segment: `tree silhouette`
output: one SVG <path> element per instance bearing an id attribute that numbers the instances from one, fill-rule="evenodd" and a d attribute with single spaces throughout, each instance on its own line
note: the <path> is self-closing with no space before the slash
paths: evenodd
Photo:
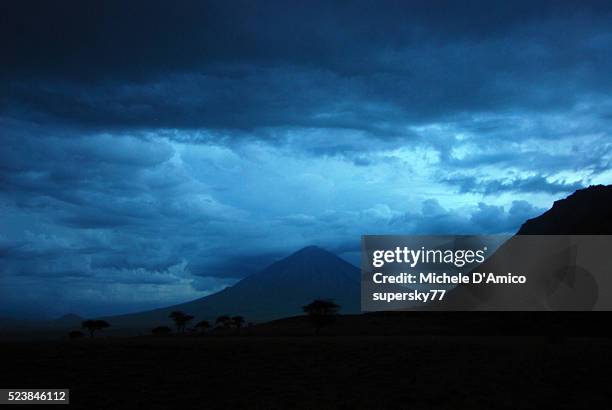
<path id="1" fill-rule="evenodd" d="M 99 330 L 101 330 L 110 327 L 109 323 L 103 320 L 87 320 L 82 322 L 82 327 L 88 330 L 90 334 L 90 337 L 94 338 L 94 333 Z"/>
<path id="2" fill-rule="evenodd" d="M 216 318 L 216 326 L 225 328 L 229 328 L 232 324 L 232 320 L 230 316 L 228 315 L 222 315 Z"/>
<path id="3" fill-rule="evenodd" d="M 315 334 L 318 335 L 322 327 L 330 324 L 334 321 L 340 306 L 330 300 L 318 299 L 303 307 L 303 310 L 309 317 L 315 328 Z"/>
<path id="4" fill-rule="evenodd" d="M 207 320 L 200 320 L 195 326 L 196 329 L 201 329 L 199 330 L 203 333 L 212 326 L 210 324 Z"/>
<path id="5" fill-rule="evenodd" d="M 186 324 L 193 319 L 194 319 L 194 316 L 183 313 L 185 312 L 179 311 L 173 311 L 169 316 L 175 323 L 175 324 L 177 328 L 177 332 L 184 333 Z"/>
<path id="6" fill-rule="evenodd" d="M 239 329 L 242 327 L 245 322 L 245 321 L 244 317 L 237 315 L 238 316 L 233 316 L 231 319 L 234 326 Z"/>
<path id="7" fill-rule="evenodd" d="M 167 326 L 160 326 L 153 328 L 151 331 L 153 335 L 160 336 L 166 335 L 170 334 L 172 330 Z"/>

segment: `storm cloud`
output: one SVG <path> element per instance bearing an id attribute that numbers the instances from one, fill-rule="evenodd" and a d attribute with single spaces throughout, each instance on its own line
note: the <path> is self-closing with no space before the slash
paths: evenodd
<path id="1" fill-rule="evenodd" d="M 216 291 L 305 245 L 318 244 L 354 261 L 360 234 L 411 233 L 509 233 L 568 193 L 593 183 L 611 183 L 612 67 L 612 8 L 608 2 L 514 2 L 506 4 L 486 2 L 247 2 L 143 2 L 21 1 L 0 5 L 0 42 L 3 52 L 0 79 L 0 315 L 58 315 L 71 311 L 86 315 L 117 313 L 180 302 Z"/>

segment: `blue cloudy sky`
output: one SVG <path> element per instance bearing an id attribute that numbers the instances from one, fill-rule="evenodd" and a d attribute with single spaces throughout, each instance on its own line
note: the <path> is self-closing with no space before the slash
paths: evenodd
<path id="1" fill-rule="evenodd" d="M 556 200 L 588 184 L 612 183 L 612 8 L 604 2 L 564 2 L 314 1 L 49 2 L 28 0 L 3 2 L 0 8 L 0 198 L 0 316 L 52 317 L 69 312 L 92 315 L 127 312 L 193 299 L 218 290 L 305 245 L 318 244 L 354 261 L 360 235 L 370 233 L 513 233 L 525 219 L 538 215 Z"/>

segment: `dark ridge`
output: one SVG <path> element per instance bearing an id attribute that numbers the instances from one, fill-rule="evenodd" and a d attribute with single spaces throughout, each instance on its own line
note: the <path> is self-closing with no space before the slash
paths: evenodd
<path id="1" fill-rule="evenodd" d="M 612 234 L 612 185 L 595 185 L 575 192 L 566 198 L 555 202 L 552 208 L 536 218 L 530 219 L 523 224 L 517 234 L 522 235 L 599 235 Z"/>

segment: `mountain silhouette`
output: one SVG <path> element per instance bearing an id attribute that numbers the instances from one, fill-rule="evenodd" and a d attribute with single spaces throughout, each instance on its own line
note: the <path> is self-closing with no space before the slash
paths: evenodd
<path id="1" fill-rule="evenodd" d="M 612 185 L 598 185 L 578 190 L 566 198 L 555 202 L 552 208 L 536 218 L 530 219 L 524 223 L 518 232 L 519 235 L 595 235 L 612 234 Z"/>
<path id="2" fill-rule="evenodd" d="M 525 222 L 516 234 L 496 250 L 494 254 L 473 270 L 477 272 L 512 272 L 525 274 L 530 273 L 526 284 L 521 286 L 475 284 L 461 285 L 450 291 L 443 302 L 429 304 L 427 308 L 466 310 L 482 309 L 493 310 L 508 308 L 512 310 L 610 310 L 612 304 L 608 297 L 600 297 L 600 293 L 612 288 L 612 278 L 608 273 L 612 268 L 612 262 L 605 256 L 610 243 L 603 235 L 612 235 L 612 186 L 598 185 L 579 190 L 564 199 L 555 202 L 552 208 L 541 215 Z"/>
<path id="3" fill-rule="evenodd" d="M 169 323 L 168 314 L 175 310 L 181 310 L 194 316 L 198 319 L 213 319 L 220 314 L 242 315 L 249 321 L 263 321 L 301 314 L 303 306 L 317 298 L 332 299 L 341 306 L 341 313 L 358 313 L 360 309 L 360 273 L 359 269 L 330 252 L 315 246 L 309 246 L 298 251 L 285 258 L 274 263 L 257 273 L 247 277 L 217 293 L 189 302 L 155 310 L 106 318 L 114 326 L 125 326 L 142 327 Z"/>

